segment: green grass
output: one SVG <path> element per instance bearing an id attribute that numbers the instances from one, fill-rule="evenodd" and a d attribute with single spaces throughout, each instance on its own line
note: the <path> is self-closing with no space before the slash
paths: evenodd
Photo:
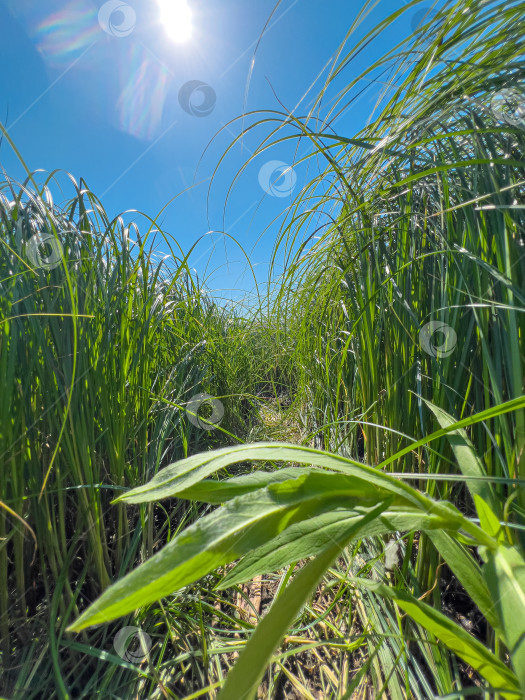
<path id="1" fill-rule="evenodd" d="M 34 653 L 38 656 L 45 641 L 50 680 L 60 696 L 79 673 L 78 649 L 64 661 L 63 632 L 66 622 L 136 561 L 148 557 L 169 532 L 198 517 L 199 508 L 179 506 L 167 518 L 150 508 L 133 514 L 109 504 L 115 491 L 144 482 L 169 462 L 205 447 L 222 444 L 230 430 L 249 426 L 255 415 L 250 403 L 257 375 L 256 358 L 242 365 L 231 349 L 239 336 L 248 350 L 253 323 L 243 322 L 215 304 L 191 276 L 185 257 L 158 230 L 154 221 L 131 214 L 109 221 L 98 199 L 82 184 L 71 182 L 72 198 L 59 208 L 50 200 L 53 178 L 38 184 L 32 175 L 24 186 L 6 179 L 2 184 L 0 207 L 1 234 L 0 259 L 1 309 L 0 364 L 4 389 L 0 401 L 0 452 L 3 464 L 0 476 L 0 623 L 4 671 L 12 679 L 27 640 L 39 638 Z M 226 416 L 214 432 L 192 425 L 184 409 L 191 397 L 203 391 L 221 398 Z M 50 236 L 47 245 L 31 247 L 35 234 Z M 40 684 L 35 684 L 35 697 L 41 693 Z M 142 234 L 136 219 L 142 219 Z"/>
<path id="2" fill-rule="evenodd" d="M 280 112 L 244 115 L 245 131 L 264 130 L 258 152 L 292 139 L 310 145 L 305 159 L 322 166 L 289 208 L 275 246 L 272 293 L 237 310 L 211 298 L 188 269 L 187 256 L 148 217 L 128 214 L 111 222 L 85 183 L 71 183 L 71 199 L 57 207 L 49 197 L 55 180 L 1 183 L 0 312 L 0 365 L 6 388 L 0 399 L 0 632 L 7 697 L 31 697 L 113 697 L 247 697 L 259 686 L 260 696 L 353 698 L 518 697 L 523 691 L 525 413 L 524 408 L 525 252 L 525 9 L 523 2 L 450 2 L 412 37 L 357 76 L 352 61 L 394 21 L 407 23 L 422 4 L 414 1 L 358 40 L 356 31 L 369 3 L 350 31 L 310 112 L 301 118 Z M 358 134 L 338 133 L 338 128 L 368 78 L 386 84 L 371 123 Z M 277 600 L 256 627 L 241 616 L 236 598 L 242 584 L 258 574 Z M 153 639 L 150 653 L 139 665 L 124 661 L 112 647 L 115 635 L 124 624 L 138 625 Z M 195 427 L 183 409 L 190 397 L 203 391 L 221 399 L 225 419 L 214 432 Z M 26 242 L 36 230 L 46 231 L 59 254 L 56 267 L 43 268 Z M 304 447 L 240 443 L 287 432 Z M 261 423 L 263 401 L 284 420 L 281 429 Z M 400 550 L 393 567 L 385 566 L 386 546 L 392 537 Z"/>

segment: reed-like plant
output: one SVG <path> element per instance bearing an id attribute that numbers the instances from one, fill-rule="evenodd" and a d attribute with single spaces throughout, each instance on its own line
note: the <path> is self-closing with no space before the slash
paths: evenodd
<path id="1" fill-rule="evenodd" d="M 298 140 L 302 162 L 325 164 L 293 202 L 276 244 L 272 296 L 240 312 L 211 301 L 189 274 L 185 255 L 174 253 L 169 269 L 154 260 L 155 221 L 148 221 L 145 237 L 121 219 L 109 222 L 96 198 L 81 183 L 69 205 L 57 210 L 46 186 L 29 181 L 16 191 L 4 182 L 0 359 L 8 389 L 1 398 L 0 435 L 7 466 L 1 475 L 0 612 L 3 635 L 13 632 L 12 600 L 20 600 L 20 617 L 38 619 L 36 599 L 47 599 L 51 675 L 62 697 L 86 654 L 95 656 L 99 675 L 86 679 L 87 692 L 126 687 L 145 698 L 183 692 L 242 698 L 254 693 L 268 663 L 283 671 L 292 651 L 274 652 L 318 581 L 336 582 L 358 636 L 340 639 L 345 651 L 367 650 L 363 670 L 341 687 L 331 681 L 330 693 L 347 699 L 369 675 L 376 697 L 407 698 L 462 697 L 477 692 L 489 697 L 521 697 L 525 691 L 524 664 L 525 362 L 523 350 L 525 327 L 525 15 L 523 3 L 498 0 L 453 0 L 427 14 L 413 33 L 359 74 L 351 73 L 354 60 L 391 27 L 408 27 L 424 4 L 415 0 L 360 35 L 373 3 L 366 3 L 350 29 L 314 105 L 304 117 L 284 111 L 242 116 L 248 130 L 274 126 L 255 154 Z M 227 407 L 229 440 L 244 429 L 259 394 L 291 397 L 293 417 L 307 433 L 306 446 L 275 444 L 245 445 L 189 456 L 216 443 L 219 433 L 198 433 L 177 407 L 201 388 L 219 395 Z M 80 613 L 71 631 L 106 622 L 139 609 L 138 616 L 161 632 L 144 668 L 129 681 L 128 669 L 113 658 L 104 673 L 98 669 L 109 658 L 94 645 L 112 628 L 106 625 L 78 640 L 63 634 L 69 619 Z M 283 567 L 278 596 L 225 681 L 225 670 L 246 642 L 227 640 L 239 626 L 230 615 L 231 598 L 221 590 Z M 360 132 L 348 137 L 347 116 L 364 83 L 384 85 L 374 115 Z M 306 464 L 233 476 L 229 466 L 261 461 Z M 32 234 L 47 232 L 47 250 L 27 244 Z M 30 560 L 31 531 L 39 543 L 37 567 Z M 30 265 L 58 252 L 60 265 Z M 450 605 L 461 595 L 465 601 L 466 617 Z M 111 507 L 108 486 L 120 497 Z M 164 511 L 155 502 L 173 497 Z"/>
<path id="2" fill-rule="evenodd" d="M 523 198 L 525 190 L 525 84 L 523 3 L 474 0 L 448 3 L 428 14 L 418 29 L 362 72 L 345 80 L 356 58 L 389 27 L 409 22 L 422 3 L 411 2 L 353 41 L 372 4 L 367 3 L 351 28 L 315 104 L 306 116 L 274 111 L 266 115 L 255 114 L 251 129 L 276 124 L 255 154 L 295 139 L 311 147 L 299 160 L 327 163 L 294 201 L 276 246 L 275 261 L 286 265 L 274 312 L 295 339 L 295 362 L 299 373 L 297 405 L 315 443 L 347 457 L 359 476 L 357 461 L 375 465 L 366 478 L 386 478 L 388 471 L 419 485 L 418 497 L 454 503 L 469 527 L 480 528 L 471 540 L 453 518 L 432 528 L 425 523 L 388 528 L 408 535 L 400 576 L 393 587 L 368 581 L 359 614 L 364 628 L 382 597 L 383 619 L 373 641 L 389 633 L 387 619 L 398 621 L 401 639 L 412 637 L 434 686 L 429 692 L 400 658 L 407 655 L 406 643 L 379 656 L 376 693 L 389 692 L 392 697 L 425 697 L 452 692 L 462 684 L 454 654 L 468 661 L 496 696 L 522 693 L 520 632 L 511 621 L 523 615 L 522 536 L 525 428 L 524 391 L 525 276 Z M 281 488 L 291 522 L 254 528 L 254 540 L 240 535 L 210 545 L 205 528 L 181 536 L 192 568 L 191 581 L 199 555 L 212 568 L 244 555 L 238 570 L 248 577 L 316 553 L 316 557 L 281 596 L 291 615 L 287 618 L 279 598 L 255 638 L 223 691 L 229 699 L 241 688 L 252 691 L 284 628 L 275 623 L 280 616 L 290 624 L 300 605 L 299 588 L 305 593 L 340 550 L 316 544 L 317 533 L 301 522 L 326 507 L 323 519 L 335 504 L 324 505 L 319 477 L 297 473 L 292 484 L 273 486 L 254 481 L 248 489 L 264 486 L 281 505 Z M 451 582 L 451 571 L 485 621 L 477 640 L 442 615 L 441 582 Z M 368 127 L 351 137 L 338 128 L 365 81 L 386 85 Z M 209 518 L 216 531 L 234 520 L 244 533 L 265 503 L 262 492 L 236 497 Z M 92 607 L 78 624 L 100 621 L 137 603 L 127 598 L 131 577 L 108 591 L 101 600 L 100 617 Z M 163 581 L 151 581 L 151 595 L 184 585 L 186 565 L 170 557 L 176 546 L 156 561 L 166 567 Z M 374 533 L 373 526 L 390 507 L 379 495 L 349 526 L 348 538 Z M 217 464 L 209 457 L 172 468 L 179 497 L 211 499 L 210 493 L 179 479 L 189 466 Z M 300 461 L 299 452 L 265 446 L 248 454 Z M 506 657 L 506 648 L 514 659 L 515 678 L 497 676 Z M 301 455 L 306 463 L 331 466 L 333 457 L 313 455 L 309 450 Z M 365 486 L 351 495 L 344 494 L 338 508 L 368 496 Z M 376 537 L 367 546 L 367 555 L 381 557 L 384 544 Z M 153 483 L 130 498 L 154 498 Z M 291 499 L 312 498 L 314 505 L 285 501 L 289 490 Z M 306 545 L 294 551 L 292 542 L 304 534 Z M 344 527 L 336 522 L 331 537 L 343 536 Z M 414 622 L 401 622 L 400 608 L 411 615 Z M 292 558 L 280 557 L 280 542 Z M 328 113 L 322 111 L 327 97 L 332 97 Z M 415 547 L 413 529 L 422 530 Z M 224 585 L 240 580 L 228 575 Z M 432 434 L 436 420 L 442 430 Z"/>
<path id="3" fill-rule="evenodd" d="M 52 196 L 65 179 L 59 172 L 44 178 L 30 172 L 25 182 L 18 184 L 6 176 L 0 184 L 0 366 L 3 386 L 0 395 L 0 675 L 6 696 L 14 687 L 28 697 L 39 696 L 45 686 L 63 696 L 93 679 L 91 666 L 78 673 L 82 655 L 76 650 L 64 651 L 62 635 L 68 620 L 136 562 L 150 557 L 165 527 L 174 529 L 198 516 L 198 509 L 184 508 L 165 519 L 151 509 L 131 516 L 124 507 L 110 507 L 111 492 L 142 483 L 170 461 L 222 442 L 229 428 L 241 425 L 240 392 L 254 393 L 253 367 L 231 366 L 224 339 L 240 346 L 246 330 L 240 321 L 228 332 L 225 311 L 213 301 L 191 273 L 186 256 L 158 228 L 155 221 L 131 212 L 110 220 L 100 202 L 84 183 L 65 178 L 73 194 L 70 200 L 56 204 Z M 189 418 L 186 409 L 191 398 L 201 392 L 223 397 L 224 421 L 210 432 Z M 26 680 L 16 681 L 25 654 L 29 653 Z M 244 411 L 245 425 L 253 421 L 253 410 Z"/>
<path id="4" fill-rule="evenodd" d="M 279 244 L 289 263 L 276 309 L 296 320 L 297 362 L 302 372 L 303 404 L 312 406 L 305 419 L 317 444 L 409 475 L 420 475 L 419 484 L 431 495 L 452 499 L 466 513 L 474 515 L 473 501 L 463 487 L 445 474 L 457 474 L 457 459 L 445 438 L 431 449 L 409 449 L 393 462 L 385 459 L 425 436 L 431 430 L 425 399 L 460 420 L 524 393 L 525 189 L 525 84 L 523 3 L 472 2 L 434 7 L 417 31 L 361 73 L 345 79 L 356 57 L 389 26 L 407 26 L 422 4 L 410 3 L 353 44 L 351 32 L 314 106 L 305 119 L 272 113 L 276 128 L 262 147 L 295 138 L 312 143 L 312 156 L 326 164 L 293 204 Z M 524 517 L 522 489 L 517 479 L 524 479 L 524 411 L 518 411 L 469 427 L 469 437 L 494 481 L 498 517 L 511 513 L 517 525 Z M 350 138 L 338 128 L 365 81 L 385 84 L 376 113 L 366 128 Z M 422 593 L 431 589 L 434 606 L 441 607 L 440 583 L 448 570 L 440 565 L 440 550 L 422 536 L 416 554 L 417 586 Z M 320 117 L 323 101 L 343 83 L 328 112 Z M 355 25 L 366 20 L 367 4 Z M 495 643 L 489 632 L 486 643 Z"/>

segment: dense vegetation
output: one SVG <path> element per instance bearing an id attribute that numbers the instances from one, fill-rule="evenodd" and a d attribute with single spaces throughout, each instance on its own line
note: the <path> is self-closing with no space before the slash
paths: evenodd
<path id="1" fill-rule="evenodd" d="M 360 75 L 352 73 L 353 59 L 390 24 L 421 9 L 415 0 L 358 41 L 356 21 L 311 111 L 302 117 L 276 112 L 243 116 L 245 132 L 266 129 L 259 149 L 293 139 L 309 144 L 312 162 L 327 164 L 291 204 L 275 248 L 275 263 L 286 261 L 285 272 L 273 278 L 270 296 L 241 310 L 216 303 L 189 270 L 187 256 L 144 215 L 141 227 L 127 214 L 110 222 L 95 194 L 71 180 L 72 200 L 58 207 L 51 199 L 56 173 L 43 182 L 32 175 L 18 186 L 6 177 L 1 188 L 0 306 L 0 363 L 3 388 L 0 400 L 0 632 L 4 697 L 40 697 L 247 698 L 258 686 L 260 697 L 351 698 L 522 697 L 525 690 L 525 495 L 525 351 L 525 5 L 494 0 L 463 0 L 421 17 L 416 33 Z M 337 134 L 337 121 L 351 106 L 365 78 L 387 84 L 374 120 L 357 135 Z M 225 409 L 221 424 L 211 431 L 184 409 L 202 392 L 217 398 Z M 126 625 L 142 630 L 135 658 L 119 653 L 114 640 Z M 344 85 L 327 110 L 323 103 Z"/>

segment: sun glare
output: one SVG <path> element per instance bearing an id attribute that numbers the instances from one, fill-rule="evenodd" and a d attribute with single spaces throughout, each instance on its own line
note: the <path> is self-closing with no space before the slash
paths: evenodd
<path id="1" fill-rule="evenodd" d="M 192 32 L 191 12 L 186 0 L 159 0 L 161 15 L 161 20 L 168 35 L 173 41 L 181 43 L 190 39 Z"/>

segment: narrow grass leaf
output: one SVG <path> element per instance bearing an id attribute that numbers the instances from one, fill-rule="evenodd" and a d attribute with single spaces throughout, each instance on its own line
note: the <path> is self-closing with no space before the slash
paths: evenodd
<path id="1" fill-rule="evenodd" d="M 504 632 L 504 640 L 511 656 L 513 667 L 519 679 L 522 691 L 525 695 L 525 562 L 522 556 L 515 547 L 500 546 L 497 551 L 488 554 L 488 560 L 483 568 L 483 572 L 493 599 L 493 605 L 501 621 Z"/>
<path id="2" fill-rule="evenodd" d="M 347 528 L 341 528 L 337 539 L 333 542 L 301 570 L 281 595 L 276 599 L 267 615 L 261 620 L 248 644 L 241 654 L 237 663 L 228 676 L 226 682 L 219 695 L 217 700 L 246 700 L 254 693 L 263 674 L 266 666 L 286 631 L 302 607 L 305 601 L 331 563 L 352 536 L 355 530 L 362 527 L 366 522 L 370 522 L 382 512 L 386 504 L 380 504 L 357 523 L 353 523 Z"/>
<path id="3" fill-rule="evenodd" d="M 453 432 L 447 433 L 447 439 L 451 446 L 461 471 L 466 476 L 479 477 L 483 477 L 487 476 L 486 469 L 476 452 L 464 429 L 458 429 Z M 472 496 L 476 494 L 482 497 L 488 504 L 495 504 L 494 494 L 491 486 L 489 482 L 477 479 L 473 479 L 466 482 L 468 488 Z M 437 420 L 442 428 L 449 428 L 458 422 L 442 409 L 428 401 L 424 401 L 434 414 Z"/>
<path id="4" fill-rule="evenodd" d="M 520 696 L 519 683 L 514 673 L 479 641 L 471 635 L 459 625 L 431 606 L 415 597 L 406 591 L 394 588 L 366 579 L 352 579 L 356 585 L 367 587 L 383 597 L 392 600 L 414 620 L 438 638 L 441 642 L 465 661 L 493 686 L 504 688 L 503 698 L 515 698 Z"/>
<path id="5" fill-rule="evenodd" d="M 458 541 L 448 533 L 442 530 L 434 530 L 426 532 L 436 548 L 436 549 L 455 575 L 491 626 L 500 630 L 499 620 L 493 606 L 493 599 L 482 573 L 482 568 L 474 558 L 467 547 Z"/>

